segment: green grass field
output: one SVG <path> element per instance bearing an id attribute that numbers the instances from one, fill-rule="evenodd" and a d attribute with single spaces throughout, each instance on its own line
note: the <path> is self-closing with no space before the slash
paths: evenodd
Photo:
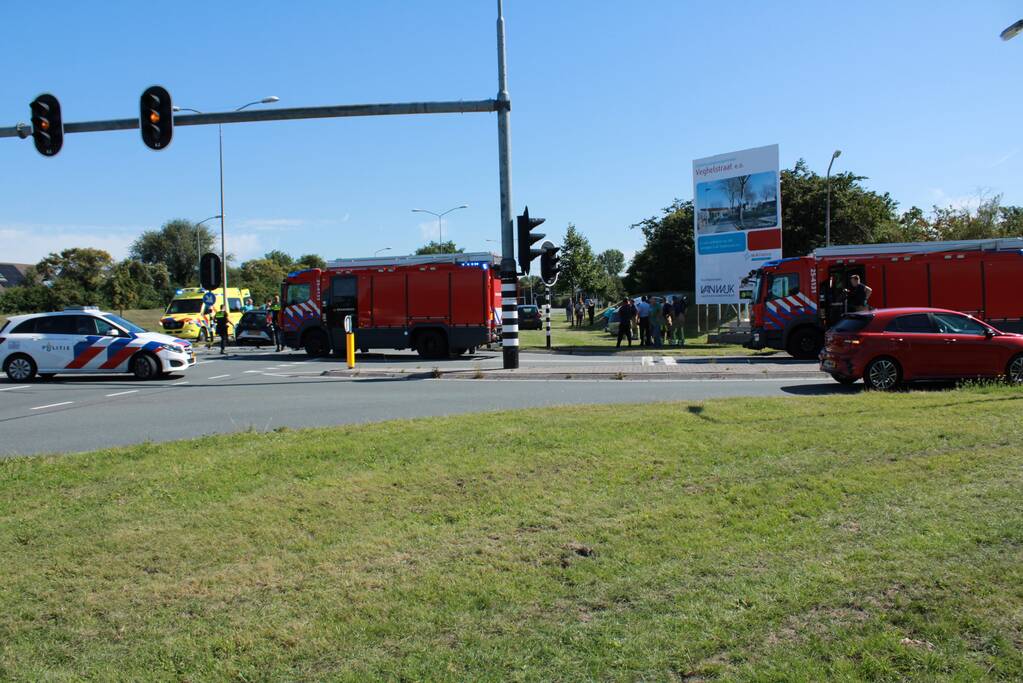
<path id="1" fill-rule="evenodd" d="M 549 409 L 292 432 L 252 433 L 59 457 L 0 461 L 0 680 L 527 680 L 810 681 L 833 680 L 1021 680 L 1023 666 L 1023 392 L 1005 386 L 957 390 Z"/>
<path id="2" fill-rule="evenodd" d="M 634 342 L 630 349 L 624 340 L 621 349 L 616 348 L 617 339 L 602 330 L 600 326 L 576 328 L 569 326 L 562 311 L 552 311 L 551 323 L 552 331 L 552 347 L 553 351 L 574 352 L 620 353 L 648 355 L 652 353 L 658 355 L 774 355 L 776 351 L 755 351 L 732 344 L 711 344 L 707 342 L 707 334 L 696 335 L 692 330 L 687 335 L 686 347 L 668 346 L 649 348 L 638 347 L 638 342 Z M 546 349 L 546 330 L 520 330 L 520 345 L 523 350 Z"/>

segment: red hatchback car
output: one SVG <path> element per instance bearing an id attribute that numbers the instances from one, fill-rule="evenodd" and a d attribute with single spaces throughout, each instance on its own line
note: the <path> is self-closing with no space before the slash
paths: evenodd
<path id="1" fill-rule="evenodd" d="M 1023 335 L 1002 332 L 970 316 L 955 311 L 926 308 L 895 308 L 847 314 L 826 333 L 824 349 L 820 353 L 821 369 L 843 384 L 850 384 L 861 378 L 868 387 L 881 390 L 891 390 L 904 381 L 990 377 L 1005 377 L 1012 383 L 1023 384 Z"/>

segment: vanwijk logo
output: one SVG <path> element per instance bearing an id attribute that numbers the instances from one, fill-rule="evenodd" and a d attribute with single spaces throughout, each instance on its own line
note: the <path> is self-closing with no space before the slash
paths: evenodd
<path id="1" fill-rule="evenodd" d="M 699 292 L 704 295 L 729 295 L 734 294 L 735 288 L 735 283 L 731 284 L 714 284 L 702 285 Z"/>

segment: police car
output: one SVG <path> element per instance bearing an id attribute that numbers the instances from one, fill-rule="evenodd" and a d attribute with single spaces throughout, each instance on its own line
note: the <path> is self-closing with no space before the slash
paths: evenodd
<path id="1" fill-rule="evenodd" d="M 195 364 L 194 351 L 190 342 L 162 334 L 149 332 L 127 320 L 93 307 L 73 307 L 57 312 L 12 316 L 0 330 L 0 367 L 12 382 L 25 382 L 37 374 L 43 378 L 50 378 L 56 374 L 87 373 L 102 374 L 131 372 L 139 379 L 152 379 L 169 372 L 182 371 Z"/>

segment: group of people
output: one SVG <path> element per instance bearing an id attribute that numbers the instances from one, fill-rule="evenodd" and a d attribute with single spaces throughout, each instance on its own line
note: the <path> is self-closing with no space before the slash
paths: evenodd
<path id="1" fill-rule="evenodd" d="M 566 315 L 568 323 L 575 327 L 583 327 L 584 316 L 588 316 L 588 323 L 591 327 L 594 323 L 596 302 L 589 298 L 584 300 L 581 296 L 575 302 L 570 298 L 566 305 Z"/>
<path id="2" fill-rule="evenodd" d="M 616 348 L 620 348 L 623 338 L 627 339 L 630 347 L 635 334 L 641 346 L 652 346 L 659 347 L 676 343 L 681 347 L 685 345 L 685 316 L 689 300 L 684 296 L 676 296 L 670 301 L 666 299 L 662 302 L 652 297 L 644 296 L 637 302 L 627 296 L 618 304 L 617 313 L 619 323 Z"/>
<path id="3" fill-rule="evenodd" d="M 220 338 L 220 350 L 222 354 L 226 353 L 226 346 L 230 328 L 232 324 L 225 309 L 214 305 L 210 307 L 202 318 L 202 324 L 207 332 L 207 348 L 212 348 L 214 341 L 214 334 Z M 270 334 L 276 351 L 282 351 L 284 347 L 280 327 L 280 314 L 281 308 L 279 294 L 265 300 L 264 308 L 266 315 L 266 322 L 270 329 Z M 242 313 L 255 310 L 252 298 L 245 298 L 242 308 Z"/>

